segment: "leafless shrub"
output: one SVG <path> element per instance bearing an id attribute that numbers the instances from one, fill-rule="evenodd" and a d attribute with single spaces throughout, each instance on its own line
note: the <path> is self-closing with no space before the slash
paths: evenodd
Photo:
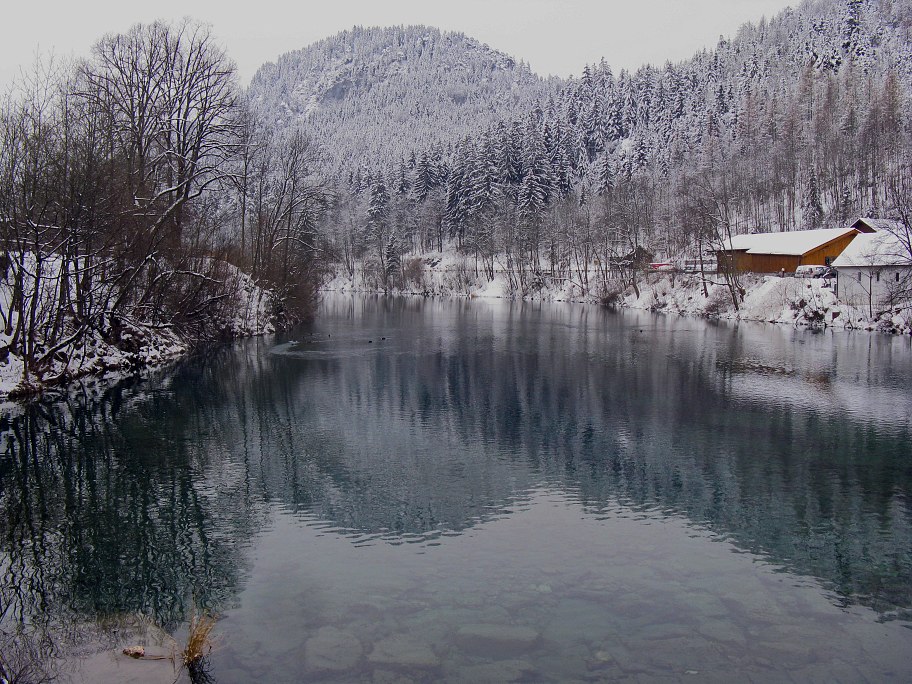
<path id="1" fill-rule="evenodd" d="M 56 678 L 48 665 L 52 660 L 48 655 L 46 647 L 37 639 L 30 635 L 20 631 L 14 634 L 9 634 L 0 630 L 0 679 L 11 684 L 41 684 L 52 681 Z"/>
<path id="2" fill-rule="evenodd" d="M 599 294 L 599 301 L 601 305 L 612 308 L 617 306 L 621 301 L 624 291 L 622 284 L 617 281 L 611 280 L 606 282 L 601 286 Z"/>
<path id="3" fill-rule="evenodd" d="M 468 294 L 471 286 L 474 282 L 474 279 L 470 273 L 468 263 L 465 257 L 457 260 L 452 270 L 446 274 L 445 281 L 446 285 L 453 290 L 466 294 Z"/>
<path id="4" fill-rule="evenodd" d="M 403 267 L 403 281 L 406 286 L 417 291 L 424 291 L 426 287 L 424 271 L 424 263 L 422 259 L 418 258 L 413 258 L 406 261 Z"/>
<path id="5" fill-rule="evenodd" d="M 384 286 L 383 270 L 377 261 L 368 259 L 363 262 L 361 266 L 362 276 L 362 282 L 366 288 L 373 291 L 382 290 Z"/>

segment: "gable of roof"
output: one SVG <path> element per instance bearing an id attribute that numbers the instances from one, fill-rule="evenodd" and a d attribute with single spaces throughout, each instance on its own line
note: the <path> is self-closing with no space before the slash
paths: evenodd
<path id="1" fill-rule="evenodd" d="M 880 231 L 894 231 L 902 226 L 900 222 L 887 219 L 879 219 L 866 217 L 861 217 L 851 226 L 862 233 L 870 233 Z"/>
<path id="2" fill-rule="evenodd" d="M 733 251 L 744 251 L 748 254 L 761 254 L 802 256 L 848 234 L 857 232 L 853 227 L 840 228 L 740 235 L 732 237 L 727 249 Z"/>
<path id="3" fill-rule="evenodd" d="M 843 267 L 868 267 L 901 266 L 912 267 L 912 255 L 909 250 L 896 235 L 890 232 L 877 232 L 858 235 L 840 255 L 834 260 L 832 265 L 838 268 Z"/>

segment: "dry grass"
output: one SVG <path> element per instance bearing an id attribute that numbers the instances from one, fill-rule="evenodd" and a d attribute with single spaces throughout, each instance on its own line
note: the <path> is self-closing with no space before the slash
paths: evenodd
<path id="1" fill-rule="evenodd" d="M 195 608 L 190 615 L 186 645 L 182 653 L 183 664 L 188 667 L 197 663 L 208 655 L 213 646 L 212 635 L 216 620 L 208 616 L 198 613 Z"/>

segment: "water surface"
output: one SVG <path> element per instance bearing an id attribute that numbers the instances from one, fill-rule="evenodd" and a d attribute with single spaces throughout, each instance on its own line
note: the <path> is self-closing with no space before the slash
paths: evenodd
<path id="1" fill-rule="evenodd" d="M 912 352 L 909 339 L 865 334 L 819 334 L 766 325 L 733 325 L 573 305 L 477 301 L 327 297 L 316 323 L 277 339 L 252 340 L 186 364 L 166 376 L 33 407 L 0 423 L 0 563 L 3 630 L 21 627 L 47 655 L 72 661 L 85 626 L 117 615 L 143 615 L 179 637 L 192 602 L 218 614 L 220 639 L 209 672 L 218 682 L 285 681 L 854 681 L 910 680 L 912 640 L 912 447 Z"/>

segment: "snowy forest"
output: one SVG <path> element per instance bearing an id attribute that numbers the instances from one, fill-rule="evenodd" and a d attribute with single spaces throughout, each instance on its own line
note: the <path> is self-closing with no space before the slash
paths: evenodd
<path id="1" fill-rule="evenodd" d="M 547 279 L 575 276 L 594 295 L 636 286 L 639 271 L 652 258 L 700 258 L 735 234 L 847 225 L 860 215 L 898 219 L 909 254 L 912 219 L 912 2 L 908 0 L 811 0 L 754 24 L 684 62 L 616 72 L 605 62 L 584 67 L 578 79 L 541 79 L 524 64 L 466 36 L 425 27 L 355 28 L 264 65 L 244 90 L 231 60 L 205 26 L 192 21 L 143 25 L 99 39 L 89 56 L 69 63 L 43 59 L 8 91 L 0 107 L 0 366 L 15 367 L 23 388 L 93 371 L 112 347 L 134 354 L 155 338 L 187 348 L 303 319 L 313 311 L 315 293 L 328 273 L 357 271 L 378 290 L 393 290 L 419 280 L 429 253 L 456 252 L 476 275 L 505 274 L 511 293 L 526 295 Z"/>
<path id="2" fill-rule="evenodd" d="M 378 289 L 399 285 L 411 275 L 407 255 L 457 248 L 477 272 L 506 271 L 514 292 L 525 293 L 544 275 L 557 278 L 574 270 L 586 282 L 594 272 L 602 288 L 615 279 L 635 284 L 637 271 L 649 257 L 695 258 L 733 234 L 843 226 L 861 215 L 908 220 L 910 188 L 910 88 L 912 84 L 912 4 L 903 0 L 812 0 L 773 18 L 744 26 L 736 36 L 682 63 L 615 73 L 607 63 L 585 66 L 580 77 L 564 83 L 531 79 L 522 65 L 465 49 L 461 57 L 452 54 L 467 41 L 418 27 L 346 33 L 264 67 L 251 84 L 250 98 L 278 128 L 304 126 L 325 152 L 334 193 L 322 234 L 325 254 L 351 272 L 359 265 L 373 276 Z M 441 89 L 427 88 L 443 67 L 450 78 Z M 332 78 L 319 84 L 311 75 L 321 67 L 331 67 Z M 450 97 L 456 91 L 473 106 L 467 113 Z M 429 126 L 423 112 L 434 112 L 436 129 Z M 512 71 L 508 90 L 503 66 Z M 410 123 L 400 127 L 396 112 Z"/>

